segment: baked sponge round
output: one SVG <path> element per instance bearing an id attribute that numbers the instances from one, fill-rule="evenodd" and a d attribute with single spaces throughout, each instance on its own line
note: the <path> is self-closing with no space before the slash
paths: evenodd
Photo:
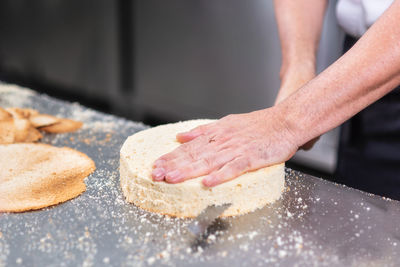
<path id="1" fill-rule="evenodd" d="M 180 144 L 176 139 L 176 133 L 188 131 L 200 125 L 212 122 L 212 120 L 192 120 L 177 123 L 162 125 L 139 132 L 129 137 L 122 146 L 120 153 L 120 183 L 126 200 L 147 211 L 179 217 L 195 217 L 209 205 L 216 204 L 233 203 L 222 215 L 223 217 L 243 214 L 253 211 L 277 200 L 283 191 L 284 187 L 284 163 L 246 173 L 235 179 L 211 188 L 204 186 L 201 181 L 203 177 L 194 178 L 177 184 L 169 184 L 165 182 L 154 182 L 151 177 L 152 165 L 157 158 L 177 148 Z"/>

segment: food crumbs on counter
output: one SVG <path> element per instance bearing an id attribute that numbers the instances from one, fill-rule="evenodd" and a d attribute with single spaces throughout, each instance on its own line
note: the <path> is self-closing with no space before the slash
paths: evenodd
<path id="1" fill-rule="evenodd" d="M 158 253 L 158 258 L 162 259 L 166 261 L 168 261 L 170 257 L 170 253 L 166 250 L 162 251 L 159 255 Z"/>
<path id="2" fill-rule="evenodd" d="M 279 258 L 284 258 L 287 254 L 288 253 L 284 250 L 279 250 L 278 254 L 279 252 Z"/>
<path id="3" fill-rule="evenodd" d="M 153 263 L 157 260 L 156 259 L 155 257 L 151 257 L 147 259 L 147 264 L 150 265 L 155 264 Z"/>
<path id="4" fill-rule="evenodd" d="M 187 227 L 191 220 L 187 219 L 179 219 L 147 212 L 125 202 L 119 186 L 119 148 L 127 137 L 138 131 L 147 128 L 142 124 L 129 121 L 90 110 L 78 104 L 67 105 L 44 95 L 40 95 L 40 103 L 47 103 L 36 108 L 40 111 L 47 112 L 44 108 L 54 111 L 55 115 L 85 122 L 79 132 L 45 136 L 43 142 L 60 146 L 67 142 L 69 146 L 86 151 L 95 161 L 98 168 L 94 174 L 85 180 L 87 191 L 79 197 L 58 207 L 49 208 L 39 212 L 23 214 L 29 219 L 22 220 L 18 217 L 7 214 L 1 214 L 0 251 L 0 266 L 14 264 L 15 256 L 9 253 L 15 250 L 16 240 L 29 240 L 21 245 L 27 258 L 39 254 L 41 260 L 52 260 L 55 254 L 66 265 L 93 266 L 107 264 L 132 266 L 143 265 L 206 265 L 212 262 L 236 262 L 245 258 L 249 266 L 276 265 L 294 259 L 299 266 L 308 266 L 315 263 L 319 266 L 343 265 L 338 253 L 329 249 L 327 243 L 330 239 L 322 240 L 321 237 L 338 234 L 332 230 L 332 218 L 342 218 L 340 222 L 349 234 L 342 244 L 350 248 L 351 260 L 364 262 L 375 256 L 398 255 L 398 242 L 393 239 L 384 239 L 381 253 L 392 253 L 367 257 L 354 248 L 363 244 L 357 237 L 375 239 L 376 225 L 365 225 L 364 215 L 375 216 L 376 208 L 370 203 L 364 201 L 364 205 L 350 202 L 345 214 L 337 214 L 342 198 L 336 195 L 336 187 L 344 193 L 342 186 L 329 183 L 331 191 L 322 191 L 318 186 L 326 182 L 318 184 L 299 172 L 286 168 L 286 189 L 282 198 L 272 205 L 243 216 L 221 219 L 217 230 L 211 231 L 206 240 L 197 240 L 187 234 Z M 21 93 L 26 96 L 24 100 L 19 99 L 19 93 L 12 97 L 7 93 L 6 98 L 0 98 L 0 104 L 16 106 L 15 101 L 22 101 L 22 107 L 34 108 L 32 98 L 39 98 L 36 93 Z M 118 253 L 118 258 L 110 257 L 111 253 Z"/>
<path id="5" fill-rule="evenodd" d="M 211 242 L 215 242 L 216 238 L 217 237 L 213 234 L 212 234 L 207 237 L 207 241 L 211 243 Z"/>

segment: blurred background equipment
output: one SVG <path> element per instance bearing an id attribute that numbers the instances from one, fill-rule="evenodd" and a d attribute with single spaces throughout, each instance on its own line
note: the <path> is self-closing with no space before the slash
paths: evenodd
<path id="1" fill-rule="evenodd" d="M 218 118 L 227 114 L 246 112 L 272 106 L 279 87 L 280 50 L 272 2 L 267 0 L 222 0 L 218 1 L 202 0 L 135 0 L 83 0 L 2 0 L 0 4 L 0 80 L 20 84 L 62 99 L 79 102 L 84 105 L 152 125 L 160 123 L 196 118 Z M 308 172 L 319 171 L 329 176 L 334 170 L 336 162 L 337 130 L 324 135 L 311 151 L 298 153 L 289 164 L 303 168 L 310 168 Z M 335 1 L 329 1 L 328 13 L 326 17 L 318 60 L 318 71 L 324 69 L 340 55 L 343 35 L 336 24 L 334 13 Z"/>

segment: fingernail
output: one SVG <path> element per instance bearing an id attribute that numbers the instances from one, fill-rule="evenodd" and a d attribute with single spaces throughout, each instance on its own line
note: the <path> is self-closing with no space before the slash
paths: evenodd
<path id="1" fill-rule="evenodd" d="M 171 182 L 175 182 L 181 178 L 181 174 L 179 170 L 175 170 L 166 174 L 166 181 Z"/>
<path id="2" fill-rule="evenodd" d="M 160 181 L 164 179 L 165 174 L 165 170 L 162 168 L 157 168 L 152 171 L 152 176 L 153 180 Z"/>

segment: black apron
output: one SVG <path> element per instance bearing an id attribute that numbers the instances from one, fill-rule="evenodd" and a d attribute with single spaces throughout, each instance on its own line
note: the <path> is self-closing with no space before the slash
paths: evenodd
<path id="1" fill-rule="evenodd" d="M 372 104 L 357 114 L 341 126 L 337 167 L 335 177 L 337 182 L 368 192 L 400 200 L 400 87 L 398 87 L 376 102 Z M 346 35 L 344 46 L 344 52 L 351 48 L 357 40 Z"/>

